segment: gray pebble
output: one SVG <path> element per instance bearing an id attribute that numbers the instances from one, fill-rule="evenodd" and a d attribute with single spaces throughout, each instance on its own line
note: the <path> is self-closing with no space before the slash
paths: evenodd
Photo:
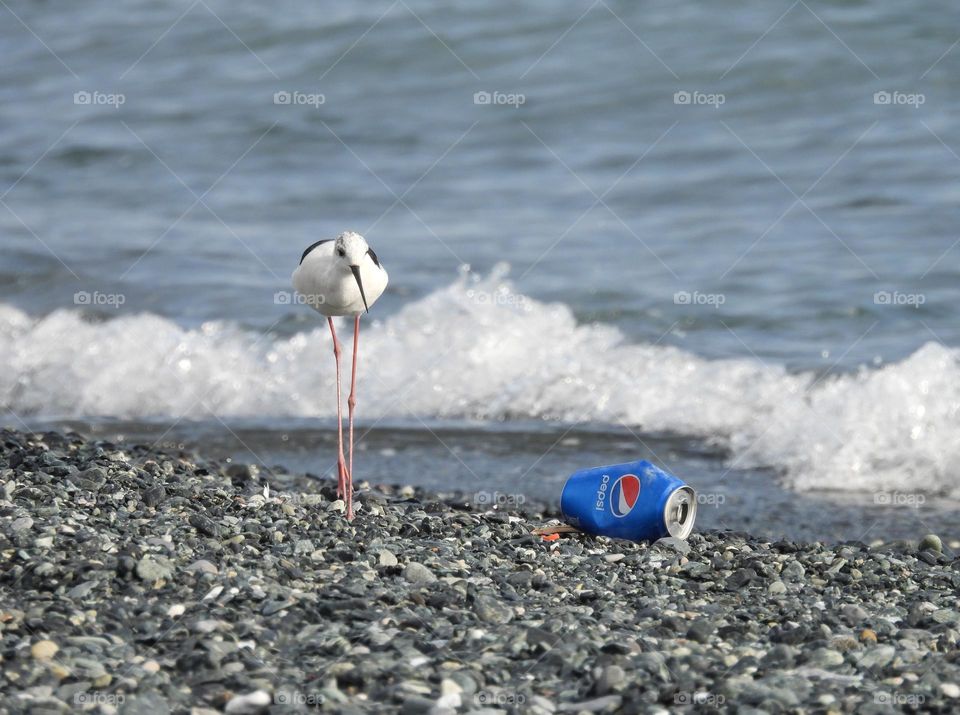
<path id="1" fill-rule="evenodd" d="M 686 635 L 688 639 L 701 643 L 707 643 L 715 629 L 714 624 L 707 619 L 696 619 L 688 628 Z"/>
<path id="2" fill-rule="evenodd" d="M 623 700 L 622 696 L 618 695 L 609 695 L 582 702 L 568 703 L 559 704 L 556 709 L 557 712 L 574 712 L 578 713 L 583 712 L 591 713 L 598 712 L 613 712 L 620 708 Z"/>
<path id="3" fill-rule="evenodd" d="M 597 681 L 596 688 L 597 694 L 603 696 L 617 691 L 623 687 L 626 682 L 626 673 L 619 665 L 611 665 L 603 668 L 600 676 Z"/>
<path id="4" fill-rule="evenodd" d="M 149 507 L 154 508 L 163 503 L 166 499 L 166 489 L 161 485 L 157 485 L 143 491 L 141 495 L 142 501 Z"/>
<path id="5" fill-rule="evenodd" d="M 423 584 L 433 583 L 437 580 L 432 571 L 422 564 L 418 562 L 410 562 L 405 567 L 403 571 L 404 578 L 412 583 Z"/>
<path id="6" fill-rule="evenodd" d="M 665 537 L 657 540 L 653 545 L 672 550 L 683 555 L 689 554 L 691 550 L 691 546 L 686 540 L 675 537 Z"/>
<path id="7" fill-rule="evenodd" d="M 138 562 L 136 568 L 137 575 L 143 580 L 149 582 L 169 578 L 173 573 L 173 565 L 169 560 L 163 557 L 155 556 L 144 556 Z"/>
<path id="8" fill-rule="evenodd" d="M 474 611 L 481 620 L 496 625 L 508 623 L 513 618 L 513 612 L 505 603 L 486 596 L 477 596 L 474 601 Z"/>

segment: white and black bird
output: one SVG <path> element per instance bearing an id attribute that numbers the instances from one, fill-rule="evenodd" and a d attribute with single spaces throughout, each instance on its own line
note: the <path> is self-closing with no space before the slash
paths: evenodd
<path id="1" fill-rule="evenodd" d="M 333 239 L 321 240 L 309 246 L 303 253 L 299 265 L 292 275 L 293 286 L 309 305 L 327 318 L 332 337 L 336 366 L 338 433 L 338 494 L 346 503 L 348 519 L 352 519 L 353 420 L 356 401 L 356 382 L 360 316 L 370 308 L 382 294 L 387 286 L 388 276 L 375 253 L 360 234 L 348 231 Z M 354 316 L 354 339 L 350 395 L 348 399 L 349 419 L 349 466 L 344 457 L 341 397 L 340 345 L 333 323 L 334 316 Z"/>

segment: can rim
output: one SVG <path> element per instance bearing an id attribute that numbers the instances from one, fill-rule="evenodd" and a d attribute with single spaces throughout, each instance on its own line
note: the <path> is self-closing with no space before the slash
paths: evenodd
<path id="1" fill-rule="evenodd" d="M 697 510 L 697 503 L 695 491 L 691 487 L 684 485 L 671 492 L 666 502 L 663 515 L 668 532 L 670 536 L 682 539 L 686 539 L 692 531 L 695 522 Z"/>

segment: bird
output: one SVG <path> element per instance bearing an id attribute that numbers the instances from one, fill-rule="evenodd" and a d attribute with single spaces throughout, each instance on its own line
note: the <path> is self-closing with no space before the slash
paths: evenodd
<path id="1" fill-rule="evenodd" d="M 293 287 L 307 305 L 326 317 L 331 334 L 336 365 L 338 435 L 338 479 L 337 496 L 345 501 L 348 521 L 353 519 L 353 430 L 356 395 L 357 362 L 359 346 L 360 316 L 367 312 L 383 293 L 388 283 L 388 276 L 377 255 L 361 234 L 347 230 L 334 239 L 323 239 L 312 244 L 303 251 L 299 264 L 292 275 Z M 354 335 L 350 394 L 348 399 L 349 421 L 349 464 L 344 456 L 341 396 L 341 346 L 335 330 L 333 317 L 354 317 Z"/>

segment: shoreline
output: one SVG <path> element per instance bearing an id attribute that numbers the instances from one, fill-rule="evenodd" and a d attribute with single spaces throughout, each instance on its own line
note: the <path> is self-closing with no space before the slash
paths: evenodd
<path id="1" fill-rule="evenodd" d="M 689 540 L 640 544 L 575 534 L 547 544 L 529 531 L 557 514 L 531 502 L 511 511 L 478 512 L 460 496 L 409 487 L 364 484 L 354 501 L 362 506 L 354 523 L 346 523 L 331 484 L 295 474 L 264 473 L 248 466 L 47 432 L 33 436 L 5 429 L 0 435 L 0 555 L 0 629 L 4 641 L 1 709 L 34 712 L 288 712 L 293 711 L 443 713 L 478 711 L 536 712 L 655 712 L 752 706 L 768 710 L 950 709 L 960 702 L 960 667 L 953 656 L 960 637 L 960 559 L 903 541 L 874 548 L 859 543 L 771 542 L 741 533 L 695 530 Z"/>
<path id="2" fill-rule="evenodd" d="M 697 451 L 697 439 L 642 434 L 642 445 L 621 435 L 591 436 L 582 431 L 569 443 L 544 429 L 540 434 L 476 430 L 428 425 L 429 429 L 358 426 L 365 436 L 358 446 L 358 477 L 387 475 L 391 484 L 409 484 L 444 494 L 453 484 L 480 508 L 484 500 L 496 497 L 507 508 L 523 500 L 539 510 L 556 510 L 566 475 L 578 468 L 648 459 L 685 480 L 700 494 L 697 522 L 699 529 L 733 529 L 769 540 L 820 541 L 832 544 L 859 539 L 874 547 L 900 540 L 917 541 L 926 533 L 938 533 L 953 552 L 960 552 L 956 526 L 960 519 L 960 502 L 946 496 L 904 488 L 863 491 L 797 491 L 788 484 L 784 475 L 770 468 L 738 470 L 722 457 Z M 155 444 L 164 449 L 198 453 L 221 460 L 253 461 L 282 473 L 304 473 L 315 478 L 335 478 L 335 463 L 326 458 L 336 452 L 336 422 L 319 422 L 288 429 L 277 426 L 184 422 L 172 430 L 161 424 L 36 420 L 20 426 L 29 431 L 75 431 L 92 440 L 115 440 L 121 449 L 136 444 Z M 459 454 L 462 461 L 452 458 L 449 449 Z"/>

